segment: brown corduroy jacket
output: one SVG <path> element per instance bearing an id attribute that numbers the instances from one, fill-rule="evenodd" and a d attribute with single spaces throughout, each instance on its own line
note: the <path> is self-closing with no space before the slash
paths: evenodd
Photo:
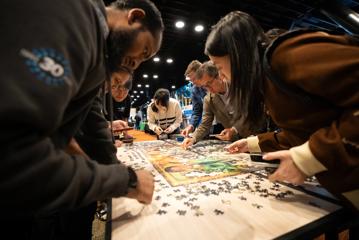
<path id="1" fill-rule="evenodd" d="M 290 149 L 295 164 L 301 171 L 308 175 L 315 175 L 321 184 L 331 192 L 345 201 L 348 201 L 359 210 L 359 44 L 348 36 L 330 35 L 321 31 L 302 34 L 285 40 L 277 46 L 271 57 L 270 65 L 275 73 L 287 84 L 301 89 L 310 94 L 318 96 L 322 100 L 315 99 L 309 104 L 285 93 L 281 90 L 268 78 L 264 81 L 265 97 L 265 103 L 273 120 L 282 131 L 278 133 L 267 133 L 258 135 L 260 151 L 266 152 L 284 149 Z"/>

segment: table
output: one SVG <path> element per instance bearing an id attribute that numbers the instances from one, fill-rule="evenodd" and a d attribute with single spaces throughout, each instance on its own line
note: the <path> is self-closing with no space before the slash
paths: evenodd
<path id="1" fill-rule="evenodd" d="M 213 140 L 198 144 L 190 152 L 182 150 L 175 141 L 155 141 L 136 143 L 132 146 L 119 148 L 118 157 L 126 164 L 138 169 L 144 168 L 153 172 L 155 176 L 155 191 L 152 204 L 144 207 L 139 216 L 131 217 L 119 214 L 119 210 L 123 211 L 124 206 L 131 210 L 131 205 L 139 205 L 136 201 L 122 198 L 112 200 L 112 220 L 108 225 L 107 231 L 112 233 L 107 239 L 169 239 L 173 240 L 182 239 L 307 239 L 315 237 L 323 233 L 359 225 L 356 217 L 348 216 L 348 211 L 330 199 L 329 193 L 325 199 L 282 184 L 268 182 L 266 175 L 266 166 L 251 163 L 248 154 L 240 154 L 230 155 L 223 151 L 223 142 Z M 187 165 L 193 164 L 197 156 L 201 163 L 210 161 L 214 171 L 204 172 L 198 169 L 198 162 L 193 172 L 188 171 L 184 181 L 181 177 L 174 180 L 166 174 L 166 180 L 159 171 L 163 173 L 163 167 L 160 163 L 173 164 L 178 162 Z M 214 165 L 212 162 L 218 160 L 227 162 L 240 169 L 240 173 L 232 176 L 230 171 L 225 170 L 225 176 L 217 170 L 221 170 L 222 165 Z M 326 192 L 314 183 L 312 189 L 318 188 L 319 192 Z M 205 179 L 209 174 L 213 179 Z"/>

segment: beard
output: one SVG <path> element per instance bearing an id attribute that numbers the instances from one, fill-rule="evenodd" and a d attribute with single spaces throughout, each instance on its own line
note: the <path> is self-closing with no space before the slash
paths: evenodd
<path id="1" fill-rule="evenodd" d="M 134 42 L 140 31 L 139 29 L 123 30 L 118 29 L 116 30 L 111 30 L 107 39 L 108 61 L 108 66 L 111 74 L 112 73 L 118 71 L 121 69 L 121 64 L 124 58 L 128 51 L 133 45 Z"/>

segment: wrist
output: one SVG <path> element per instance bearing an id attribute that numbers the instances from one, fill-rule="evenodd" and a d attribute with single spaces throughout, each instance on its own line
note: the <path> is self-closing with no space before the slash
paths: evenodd
<path id="1" fill-rule="evenodd" d="M 136 172 L 130 167 L 127 168 L 129 177 L 128 184 L 129 191 L 131 189 L 136 189 L 137 187 L 138 180 Z"/>

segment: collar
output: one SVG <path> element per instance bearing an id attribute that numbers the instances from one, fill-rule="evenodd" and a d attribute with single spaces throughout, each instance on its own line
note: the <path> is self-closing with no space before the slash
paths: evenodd
<path id="1" fill-rule="evenodd" d="M 91 4 L 94 8 L 101 28 L 104 39 L 108 39 L 107 38 L 109 34 L 109 28 L 107 22 L 105 6 L 102 0 L 89 0 Z"/>

